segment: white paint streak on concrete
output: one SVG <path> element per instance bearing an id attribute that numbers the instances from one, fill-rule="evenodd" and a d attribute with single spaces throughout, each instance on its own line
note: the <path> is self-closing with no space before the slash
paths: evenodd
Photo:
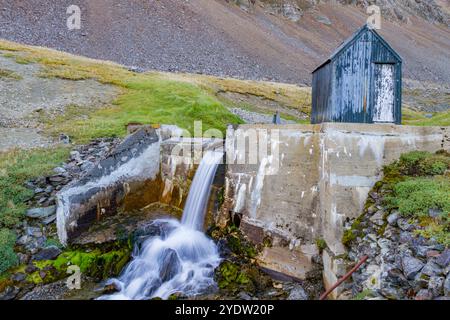
<path id="1" fill-rule="evenodd" d="M 358 142 L 359 154 L 362 159 L 366 151 L 368 150 L 372 153 L 377 164 L 380 167 L 383 163 L 384 152 L 385 140 L 385 136 L 367 135 L 360 135 Z"/>
<path id="2" fill-rule="evenodd" d="M 257 173 L 255 186 L 251 194 L 250 211 L 250 217 L 254 219 L 256 219 L 256 212 L 261 202 L 261 192 L 264 184 L 264 180 L 266 172 L 266 167 L 268 163 L 268 158 L 264 158 L 261 162 Z"/>
<path id="3" fill-rule="evenodd" d="M 235 212 L 241 213 L 245 206 L 246 194 L 247 188 L 246 184 L 242 184 L 239 188 L 238 193 L 237 191 L 236 201 L 234 209 L 234 213 Z"/>
<path id="4" fill-rule="evenodd" d="M 333 185 L 338 185 L 348 187 L 354 187 L 358 186 L 365 187 L 372 187 L 375 183 L 375 182 L 379 180 L 379 177 L 375 176 L 359 176 L 355 175 L 351 176 L 339 176 L 333 173 L 330 176 L 330 184 Z"/>

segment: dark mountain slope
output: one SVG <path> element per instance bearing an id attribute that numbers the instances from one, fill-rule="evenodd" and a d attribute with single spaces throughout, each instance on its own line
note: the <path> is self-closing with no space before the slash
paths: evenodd
<path id="1" fill-rule="evenodd" d="M 20 0 L 16 1 L 0 0 L 0 37 L 29 44 L 46 46 L 92 57 L 111 60 L 145 69 L 193 72 L 253 79 L 267 79 L 293 83 L 310 84 L 310 72 L 319 64 L 344 40 L 366 21 L 365 1 L 342 1 L 356 3 L 356 5 L 335 5 L 328 3 L 312 5 L 314 1 L 286 0 L 266 0 L 252 5 L 251 1 L 199 0 L 133 0 L 83 0 L 77 1 L 82 11 L 82 30 L 69 31 L 66 26 L 66 8 L 74 2 L 70 0 Z M 422 1 L 422 6 L 418 6 L 415 1 L 384 1 L 377 1 L 383 6 L 384 18 L 381 33 L 405 59 L 405 77 L 422 81 L 426 80 L 446 84 L 450 83 L 450 32 L 447 23 L 448 1 Z M 416 15 L 417 10 L 423 13 Z"/>

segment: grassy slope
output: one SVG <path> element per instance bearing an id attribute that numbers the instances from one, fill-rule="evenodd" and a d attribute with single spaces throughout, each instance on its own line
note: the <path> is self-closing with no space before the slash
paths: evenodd
<path id="1" fill-rule="evenodd" d="M 427 118 L 423 112 L 417 112 L 407 108 L 403 108 L 403 124 L 407 125 L 420 126 L 450 126 L 450 109 L 446 112 L 441 112 L 433 114 L 431 118 Z"/>

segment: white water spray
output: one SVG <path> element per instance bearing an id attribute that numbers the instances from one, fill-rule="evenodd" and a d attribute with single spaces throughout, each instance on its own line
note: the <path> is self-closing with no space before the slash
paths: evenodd
<path id="1" fill-rule="evenodd" d="M 117 293 L 100 297 L 103 300 L 139 300 L 157 297 L 164 299 L 175 293 L 180 293 L 187 296 L 193 296 L 203 293 L 215 286 L 213 278 L 215 268 L 220 264 L 220 258 L 215 243 L 205 235 L 202 231 L 206 209 L 211 187 L 217 168 L 223 157 L 223 152 L 210 151 L 205 154 L 198 168 L 191 186 L 181 222 L 171 219 L 154 221 L 151 225 L 159 230 L 159 235 L 148 238 L 140 247 L 136 246 L 133 256 L 133 260 L 129 263 L 120 277 L 109 281 L 119 289 Z"/>

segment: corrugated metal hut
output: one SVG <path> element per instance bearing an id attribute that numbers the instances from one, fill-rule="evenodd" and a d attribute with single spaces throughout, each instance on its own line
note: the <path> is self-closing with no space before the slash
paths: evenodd
<path id="1" fill-rule="evenodd" d="M 334 122 L 380 123 L 401 123 L 402 85 L 402 59 L 382 37 L 374 30 L 365 25 L 339 47 L 328 60 L 313 71 L 312 92 L 312 102 L 311 123 Z"/>

